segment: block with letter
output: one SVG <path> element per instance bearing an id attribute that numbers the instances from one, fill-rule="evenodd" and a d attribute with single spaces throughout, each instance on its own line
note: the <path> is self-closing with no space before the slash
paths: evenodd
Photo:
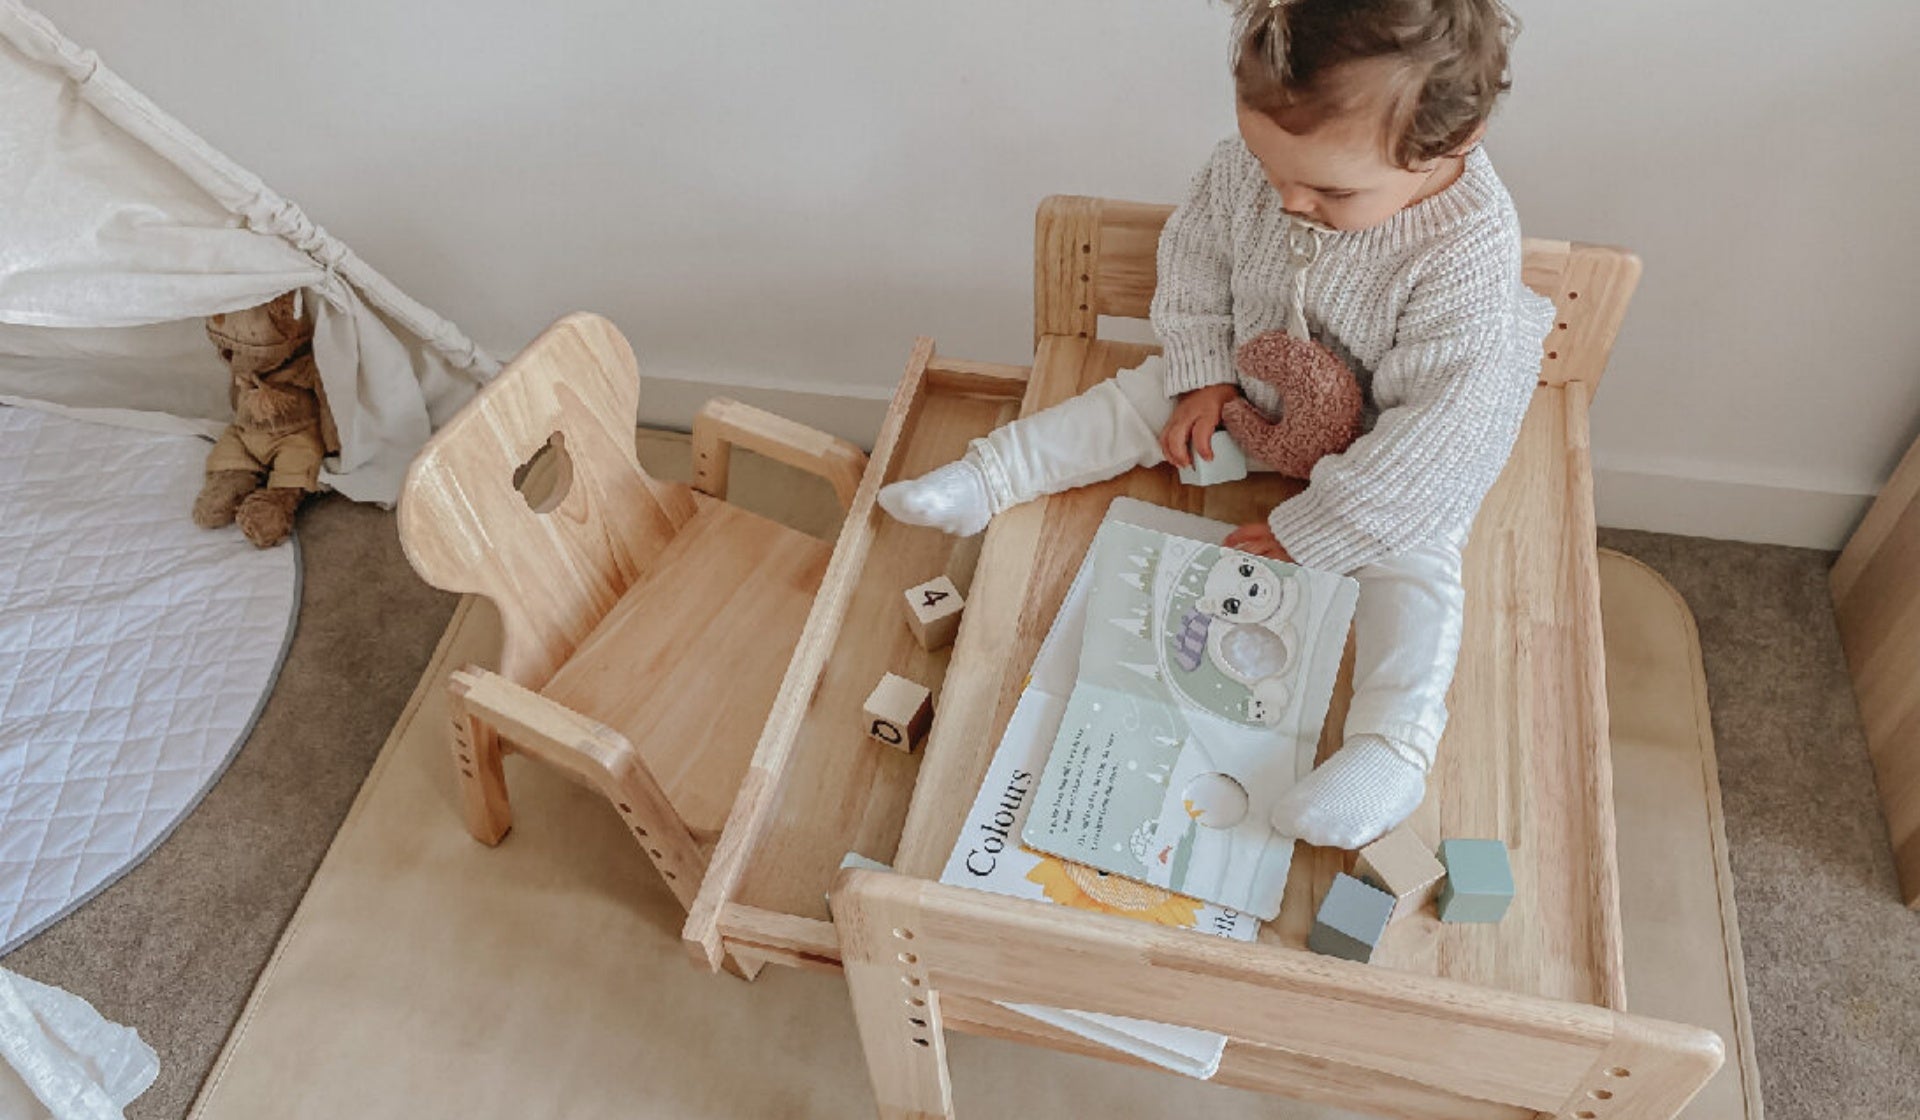
<path id="1" fill-rule="evenodd" d="M 949 577 L 943 575 L 909 589 L 905 593 L 909 625 L 920 645 L 929 651 L 941 649 L 951 644 L 956 636 L 964 603 L 961 593 Z"/>
<path id="2" fill-rule="evenodd" d="M 930 689 L 901 676 L 889 673 L 884 675 L 865 703 L 864 713 L 868 736 L 904 752 L 911 752 L 928 731 L 933 713 Z"/>

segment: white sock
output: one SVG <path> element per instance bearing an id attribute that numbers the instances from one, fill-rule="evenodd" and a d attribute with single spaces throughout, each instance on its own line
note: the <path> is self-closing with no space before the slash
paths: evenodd
<path id="1" fill-rule="evenodd" d="M 917 479 L 899 481 L 882 488 L 878 495 L 879 504 L 895 519 L 908 524 L 933 527 L 960 537 L 972 536 L 984 530 L 994 512 L 985 476 L 970 456 L 936 469 Z"/>
<path id="2" fill-rule="evenodd" d="M 1318 846 L 1348 849 L 1359 849 L 1399 825 L 1416 810 L 1425 796 L 1425 772 L 1378 735 L 1362 734 L 1349 738 L 1343 747 L 1280 798 L 1271 812 L 1271 823 L 1280 834 L 1296 837 Z"/>

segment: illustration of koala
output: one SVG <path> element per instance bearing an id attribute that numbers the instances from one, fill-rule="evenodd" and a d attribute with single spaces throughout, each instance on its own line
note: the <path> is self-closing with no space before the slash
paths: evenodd
<path id="1" fill-rule="evenodd" d="M 1247 700 L 1244 715 L 1250 721 L 1271 725 L 1278 723 L 1292 696 L 1287 677 L 1298 653 L 1298 630 L 1287 624 L 1300 605 L 1301 593 L 1298 583 L 1245 556 L 1228 553 L 1208 571 L 1201 596 L 1184 620 L 1175 658 L 1189 673 L 1198 669 L 1204 656 L 1229 678 L 1248 687 L 1254 694 Z"/>

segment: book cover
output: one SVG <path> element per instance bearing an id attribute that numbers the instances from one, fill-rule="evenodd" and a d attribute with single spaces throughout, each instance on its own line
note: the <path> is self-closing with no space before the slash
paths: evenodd
<path id="1" fill-rule="evenodd" d="M 1249 941 L 1258 933 L 1258 921 L 1249 915 L 1025 848 L 1019 839 L 1077 678 L 1091 584 L 1091 553 L 1065 599 L 1043 644 L 940 880 L 946 883 Z M 1006 1004 L 1011 1009 L 1189 1076 L 1208 1078 L 1217 1068 L 1227 1040 L 1217 1033 L 1102 1014 L 1022 1004 Z M 1118 499 L 1107 515 L 1202 535 L 1226 533 L 1228 526 L 1128 499 Z"/>
<path id="2" fill-rule="evenodd" d="M 1274 801 L 1310 769 L 1330 701 L 1358 590 L 1353 580 L 1118 521 L 1100 529 L 1088 562 L 1087 614 L 1074 684 L 1021 836 L 1033 848 L 1149 885 L 1269 919 L 1278 915 L 1295 841 L 1273 831 L 1267 820 Z"/>

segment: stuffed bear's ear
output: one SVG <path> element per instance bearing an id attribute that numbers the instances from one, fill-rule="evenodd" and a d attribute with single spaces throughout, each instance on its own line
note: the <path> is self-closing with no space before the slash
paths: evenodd
<path id="1" fill-rule="evenodd" d="M 1221 605 L 1218 599 L 1212 596 L 1203 596 L 1195 603 L 1195 609 L 1209 616 L 1216 616 L 1220 613 Z"/>
<path id="2" fill-rule="evenodd" d="M 297 291 L 289 291 L 277 297 L 266 305 L 269 320 L 283 337 L 289 337 L 296 333 L 301 320 Z"/>

